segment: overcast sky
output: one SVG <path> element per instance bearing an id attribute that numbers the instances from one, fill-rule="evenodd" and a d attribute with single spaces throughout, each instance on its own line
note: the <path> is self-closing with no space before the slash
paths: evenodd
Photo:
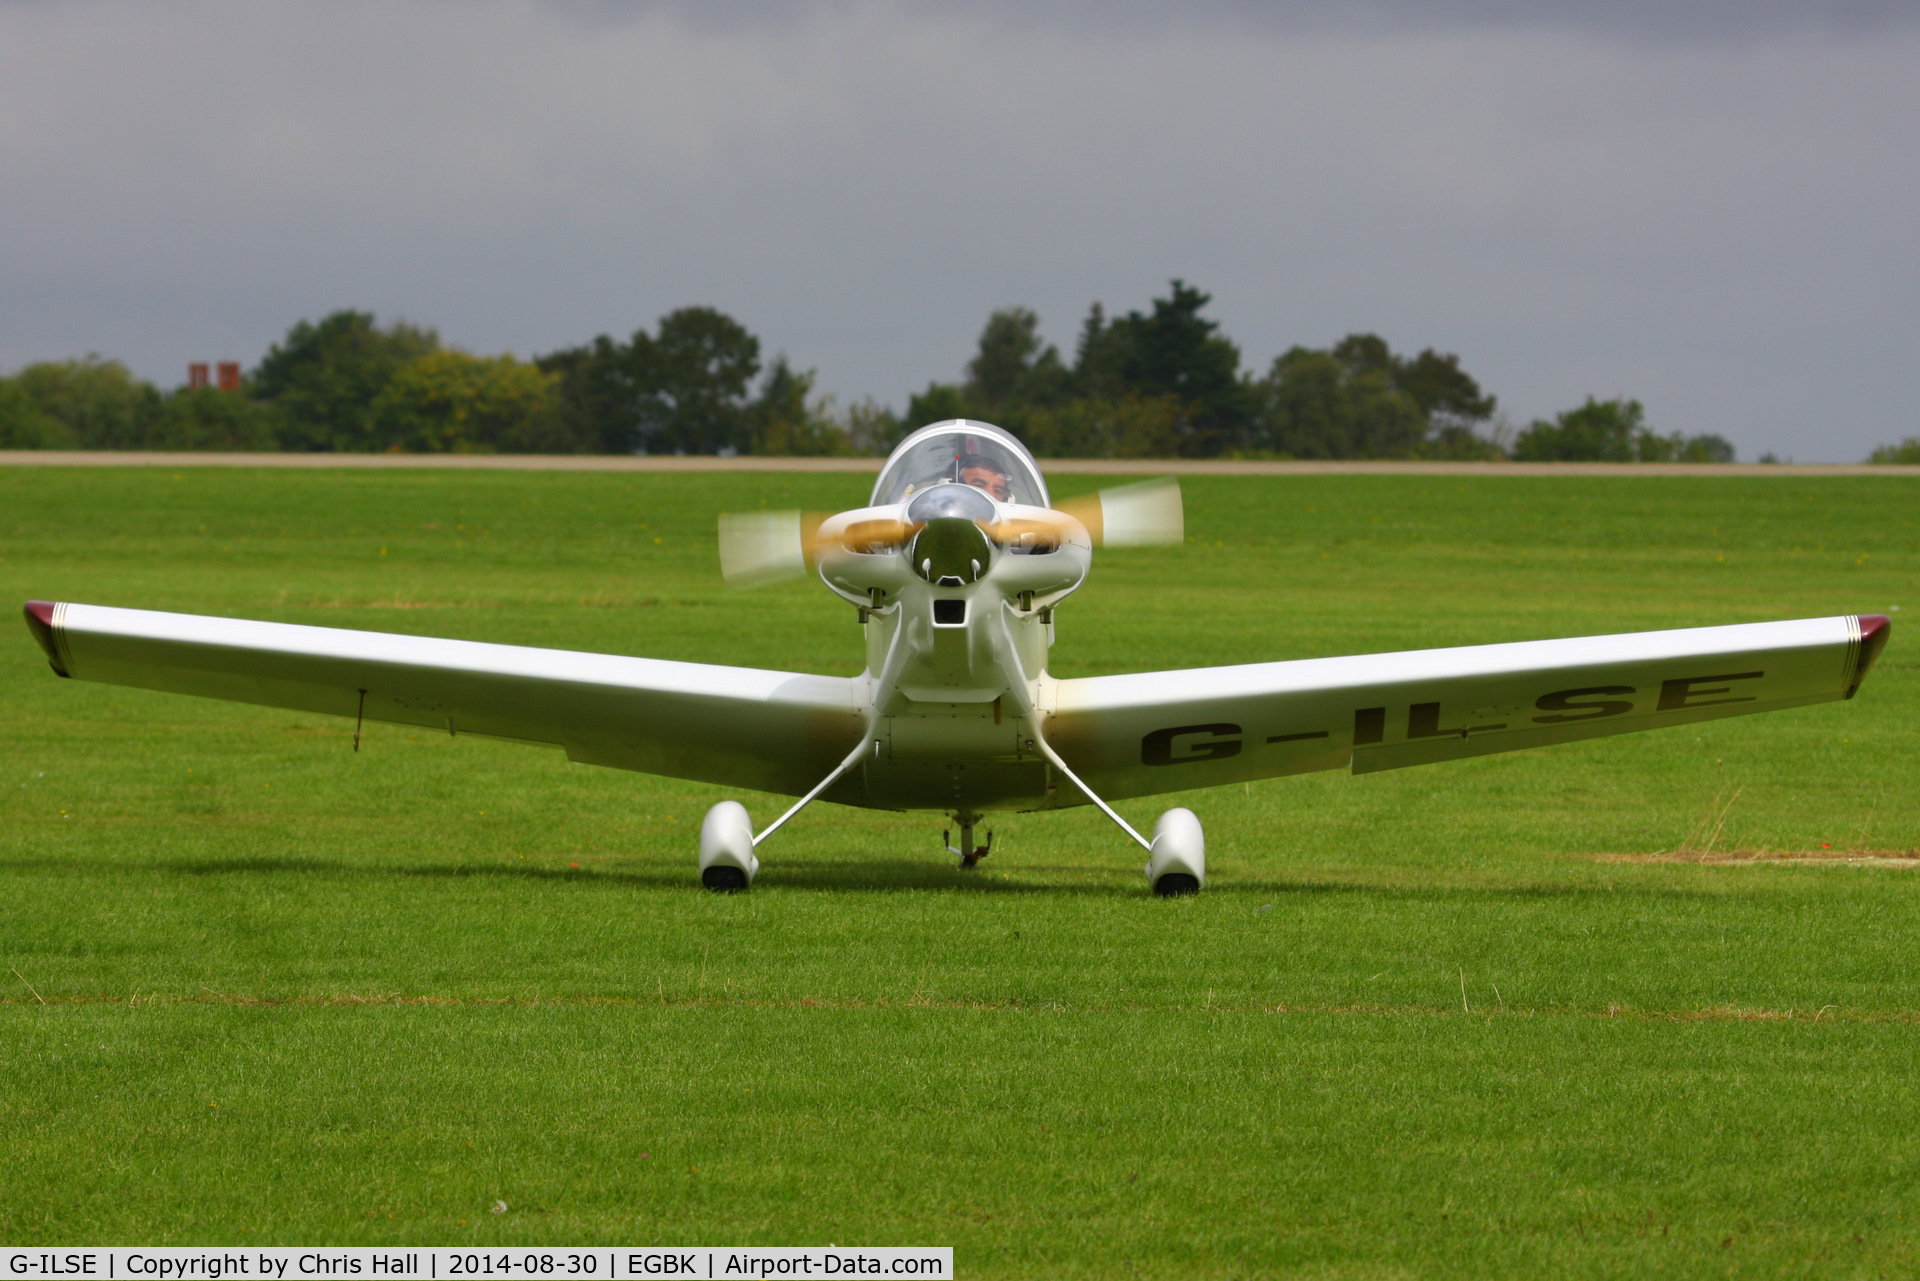
<path id="1" fill-rule="evenodd" d="M 192 359 L 255 361 L 294 321 L 348 305 L 433 325 L 458 346 L 530 355 L 608 332 L 624 335 L 682 304 L 719 305 L 846 400 L 869 395 L 901 409 L 910 390 L 958 375 L 991 308 L 1024 303 L 1067 350 L 1090 301 L 1136 309 L 1178 275 L 1213 293 L 1212 311 L 1255 369 L 1287 347 L 1372 329 L 1398 349 L 1455 351 L 1518 423 L 1598 396 L 1638 396 L 1659 429 L 1725 434 L 1741 452 L 1849 462 L 1920 424 L 1920 6 L 1842 3 L 1251 4 L 1003 3 L 193 3 L 0 0 L 0 368 L 98 350 L 171 387 Z"/>

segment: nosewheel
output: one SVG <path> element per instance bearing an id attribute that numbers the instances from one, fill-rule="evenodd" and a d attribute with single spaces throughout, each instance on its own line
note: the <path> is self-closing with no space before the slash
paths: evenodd
<path id="1" fill-rule="evenodd" d="M 975 845 L 974 831 L 980 815 L 963 812 L 953 816 L 961 830 L 961 845 L 956 849 L 951 842 L 951 829 L 943 830 L 942 835 L 943 846 L 949 853 L 959 856 L 959 869 L 971 869 L 990 853 L 994 832 L 987 830 L 985 842 Z"/>

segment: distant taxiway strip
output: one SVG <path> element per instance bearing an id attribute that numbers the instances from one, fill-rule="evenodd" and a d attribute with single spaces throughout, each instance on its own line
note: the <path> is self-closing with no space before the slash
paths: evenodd
<path id="1" fill-rule="evenodd" d="M 217 452 L 98 451 L 0 451 L 0 468 L 18 466 L 227 467 L 353 469 L 371 468 L 628 472 L 777 472 L 876 473 L 884 459 L 775 456 L 582 455 Z M 1572 463 L 1385 461 L 1301 461 L 1194 459 L 1045 459 L 1039 461 L 1047 474 L 1088 475 L 1329 475 L 1404 474 L 1438 476 L 1703 476 L 1783 477 L 1900 476 L 1920 478 L 1920 466 L 1849 464 Z"/>

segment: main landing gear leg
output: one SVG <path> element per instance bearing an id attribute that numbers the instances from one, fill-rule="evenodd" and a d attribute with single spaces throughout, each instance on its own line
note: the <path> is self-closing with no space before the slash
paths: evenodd
<path id="1" fill-rule="evenodd" d="M 954 817 L 961 830 L 961 846 L 957 849 L 951 845 L 951 830 L 943 830 L 942 840 L 948 852 L 960 857 L 960 869 L 970 869 L 975 867 L 979 861 L 990 853 L 993 837 L 992 831 L 988 830 L 985 842 L 976 847 L 974 841 L 974 828 L 980 816 L 970 812 L 959 812 Z"/>
<path id="2" fill-rule="evenodd" d="M 747 812 L 738 802 L 724 801 L 713 806 L 703 822 L 700 841 L 699 870 L 703 886 L 718 893 L 735 892 L 748 889 L 760 866 L 754 849 L 856 764 L 867 752 L 867 738 L 863 735 L 861 743 L 830 773 L 756 837 Z"/>
<path id="3" fill-rule="evenodd" d="M 1144 838 L 1073 772 L 1045 740 L 1036 736 L 1038 748 L 1048 761 L 1109 818 L 1150 854 L 1144 872 L 1155 894 L 1164 898 L 1196 894 L 1205 882 L 1205 851 L 1203 830 L 1196 816 L 1186 808 L 1174 808 L 1164 813 L 1156 824 L 1152 842 Z"/>

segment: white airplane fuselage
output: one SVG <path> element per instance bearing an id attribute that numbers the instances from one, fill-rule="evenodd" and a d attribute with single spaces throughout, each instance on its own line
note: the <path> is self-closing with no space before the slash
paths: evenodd
<path id="1" fill-rule="evenodd" d="M 1051 709 L 1051 685 L 1045 664 L 1053 636 L 1052 609 L 1083 582 L 1091 564 L 1091 542 L 1084 528 L 1057 512 L 996 503 L 993 517 L 970 525 L 981 533 L 972 538 L 949 522 L 922 522 L 904 545 L 861 550 L 843 535 L 866 524 L 913 528 L 903 504 L 838 514 L 824 525 L 817 571 L 827 586 L 862 611 L 866 641 L 865 704 L 857 713 L 868 725 L 869 756 L 827 795 L 830 799 L 888 809 L 935 809 L 970 815 L 991 810 L 1047 808 L 1059 794 L 1059 780 L 1037 747 L 1040 723 Z M 984 531 L 1042 523 L 1061 528 L 1062 538 L 997 542 Z M 971 543 L 971 553 L 945 565 L 927 552 L 928 530 Z"/>

